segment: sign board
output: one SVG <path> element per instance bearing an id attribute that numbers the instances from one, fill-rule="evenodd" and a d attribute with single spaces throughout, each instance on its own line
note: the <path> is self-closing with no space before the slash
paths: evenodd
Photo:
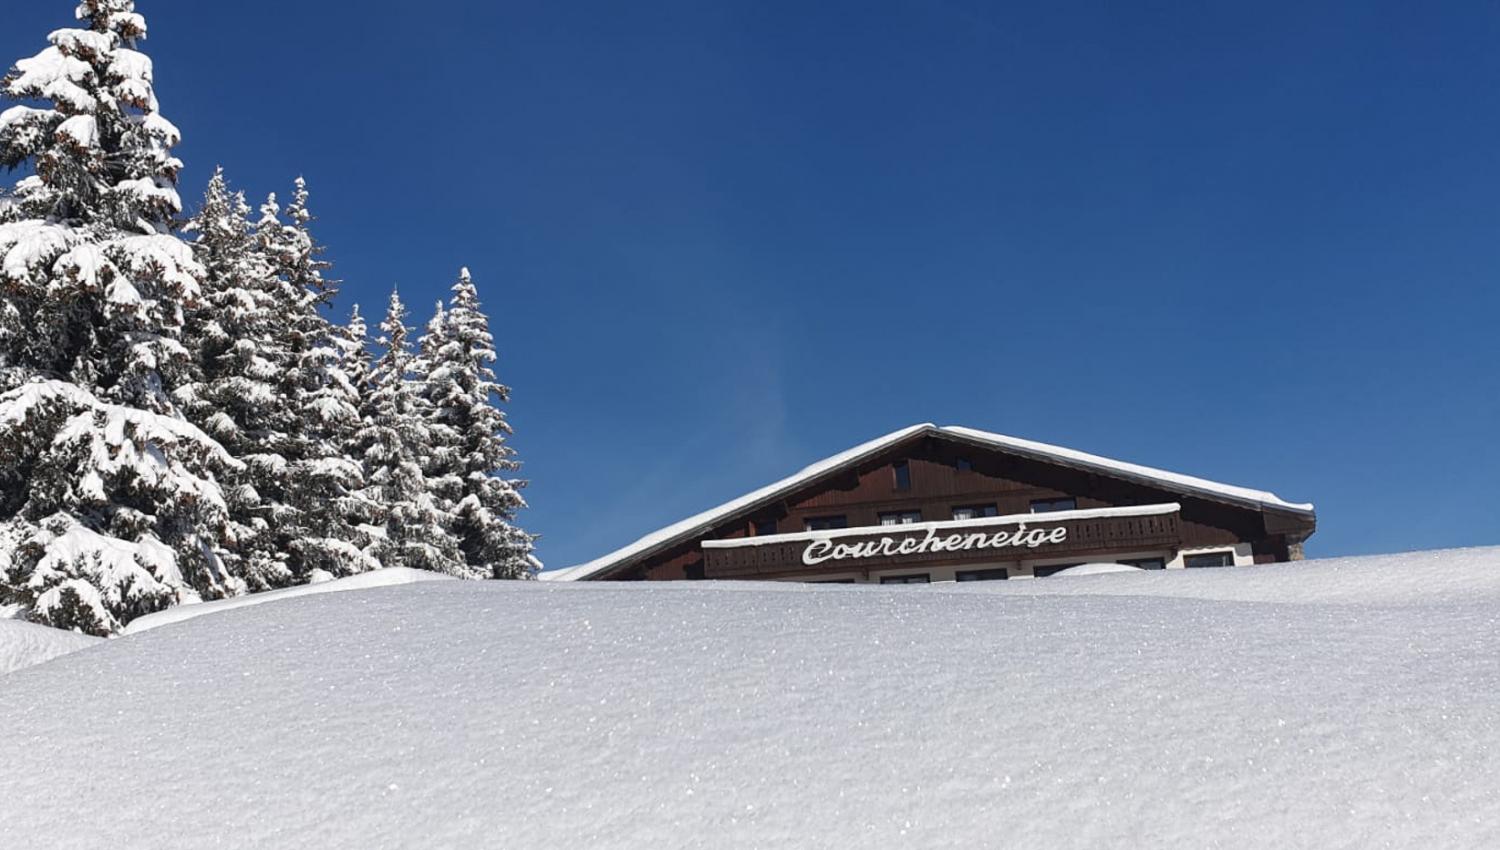
<path id="1" fill-rule="evenodd" d="M 992 549 L 1034 549 L 1043 545 L 1059 544 L 1067 541 L 1068 527 L 1030 528 L 1023 521 L 1015 529 L 990 532 L 938 534 L 936 530 L 928 528 L 924 537 L 913 536 L 901 537 L 883 536 L 877 539 L 848 543 L 837 543 L 828 539 L 816 539 L 809 542 L 802 553 L 802 564 L 815 566 L 826 562 L 942 552 L 959 552 Z"/>

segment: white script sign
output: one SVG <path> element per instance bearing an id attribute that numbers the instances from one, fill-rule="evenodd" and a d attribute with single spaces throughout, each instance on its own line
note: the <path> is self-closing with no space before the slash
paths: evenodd
<path id="1" fill-rule="evenodd" d="M 810 566 L 832 560 L 857 559 L 917 554 L 932 552 L 956 552 L 980 549 L 1035 548 L 1044 544 L 1057 544 L 1066 541 L 1067 528 L 1062 526 L 1046 529 L 1028 529 L 1024 522 L 1011 531 L 1002 530 L 992 533 L 955 533 L 940 537 L 931 527 L 927 530 L 925 538 L 910 537 L 898 539 L 887 536 L 878 539 L 851 543 L 836 543 L 827 539 L 812 540 L 801 555 L 803 563 Z"/>

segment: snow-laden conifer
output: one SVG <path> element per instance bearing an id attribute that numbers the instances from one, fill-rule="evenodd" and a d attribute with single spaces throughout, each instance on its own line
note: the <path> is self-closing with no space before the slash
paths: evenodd
<path id="1" fill-rule="evenodd" d="M 450 526 L 471 569 L 495 578 L 522 578 L 534 575 L 533 538 L 516 524 L 516 513 L 526 505 L 519 491 L 526 483 L 511 476 L 519 469 L 514 450 L 507 443 L 512 430 L 500 405 L 509 400 L 510 388 L 499 382 L 493 368 L 497 358 L 493 337 L 468 268 L 461 270 L 447 309 L 440 303 L 424 335 L 419 365 L 430 423 L 429 485 L 443 511 L 453 518 Z"/>
<path id="2" fill-rule="evenodd" d="M 241 194 L 230 192 L 221 169 L 211 179 L 200 211 L 191 222 L 195 254 L 205 271 L 202 298 L 188 313 L 186 343 L 194 355 L 193 379 L 174 394 L 189 418 L 221 443 L 244 466 L 226 476 L 225 493 L 230 515 L 233 565 L 255 591 L 290 585 L 294 577 L 286 545 L 279 532 L 295 519 L 287 498 L 290 458 L 299 424 L 295 398 L 281 385 L 296 362 L 286 327 L 288 304 L 298 298 L 293 288 L 279 281 L 248 220 L 249 208 Z"/>
<path id="3" fill-rule="evenodd" d="M 285 225 L 273 243 L 277 246 L 281 274 L 291 283 L 314 294 L 316 303 L 329 304 L 337 293 L 338 281 L 327 279 L 323 273 L 331 268 L 331 263 L 321 259 L 326 249 L 312 237 L 310 226 L 315 219 L 308 206 L 310 194 L 305 179 L 300 176 L 295 179 L 292 200 L 284 211 L 289 223 Z"/>
<path id="4" fill-rule="evenodd" d="M 178 130 L 159 113 L 153 91 L 151 61 L 133 48 L 145 34 L 145 24 L 128 0 L 85 0 L 77 10 L 87 29 L 63 29 L 50 34 L 51 46 L 29 59 L 20 60 L 5 79 L 6 95 L 46 106 L 17 105 L 0 113 L 0 164 L 10 167 L 30 165 L 35 173 L 19 181 L 12 192 L 17 218 L 0 229 L 0 256 L 21 327 L 9 322 L 6 331 L 14 367 L 39 369 L 101 387 L 114 401 L 169 413 L 163 374 L 180 368 L 187 358 L 174 335 L 181 322 L 181 302 L 196 295 L 198 270 L 186 245 L 171 233 L 171 218 L 181 210 L 174 182 L 182 164 L 170 152 L 179 139 Z"/>
<path id="5" fill-rule="evenodd" d="M 291 204 L 279 211 L 273 195 L 255 229 L 280 293 L 278 326 L 289 361 L 282 378 L 282 390 L 294 410 L 293 438 L 288 445 L 287 497 L 296 513 L 277 527 L 298 581 L 321 572 L 339 576 L 380 567 L 366 552 L 370 538 L 364 527 L 373 510 L 364 498 L 363 466 L 353 451 L 353 440 L 360 424 L 361 388 L 368 365 L 366 331 L 356 309 L 350 328 L 333 325 L 320 310 L 336 293 L 337 283 L 324 275 L 332 265 L 321 258 L 325 249 L 313 238 L 307 183 L 300 177 L 295 181 Z"/>
<path id="6" fill-rule="evenodd" d="M 406 310 L 396 293 L 392 293 L 386 318 L 380 324 L 382 353 L 372 366 L 361 411 L 362 424 L 356 438 L 365 470 L 367 503 L 378 508 L 380 530 L 370 548 L 370 554 L 385 567 L 406 566 L 472 578 L 484 576 L 467 566 L 450 530 L 452 519 L 433 496 L 425 474 L 433 444 L 426 404 L 415 376 L 409 329 L 405 324 Z"/>
<path id="7" fill-rule="evenodd" d="M 83 0 L 76 10 L 83 27 L 53 31 L 48 48 L 17 63 L 4 80 L 4 94 L 23 103 L 0 112 L 0 165 L 31 170 L 8 194 L 0 225 L 0 496 L 0 519 L 7 537 L 23 541 L 5 560 L 0 593 L 32 619 L 98 633 L 109 633 L 130 617 L 188 598 L 241 592 L 244 583 L 227 569 L 219 554 L 225 541 L 226 506 L 215 475 L 238 465 L 211 437 L 184 421 L 172 395 L 193 360 L 181 342 L 184 307 L 197 301 L 204 271 L 171 224 L 181 208 L 175 186 L 181 163 L 171 153 L 180 133 L 157 109 L 149 57 L 135 49 L 147 27 L 130 0 Z"/>
<path id="8" fill-rule="evenodd" d="M 360 408 L 363 411 L 363 400 L 368 393 L 369 382 L 372 376 L 373 358 L 371 354 L 371 342 L 366 321 L 363 316 L 359 304 L 354 304 L 349 321 L 344 325 L 341 337 L 341 351 L 346 372 L 354 382 L 356 397 L 362 400 Z"/>
<path id="9" fill-rule="evenodd" d="M 299 454 L 290 471 L 290 495 L 298 514 L 288 533 L 289 549 L 302 579 L 320 571 L 339 577 L 382 566 L 368 553 L 372 539 L 368 525 L 378 512 L 365 491 L 364 467 L 356 453 L 356 440 L 360 427 L 361 393 L 369 367 L 367 331 L 357 306 L 347 327 L 323 322 L 322 333 L 298 363 L 300 409 Z M 317 295 L 310 294 L 302 308 L 322 320 L 313 303 Z"/>

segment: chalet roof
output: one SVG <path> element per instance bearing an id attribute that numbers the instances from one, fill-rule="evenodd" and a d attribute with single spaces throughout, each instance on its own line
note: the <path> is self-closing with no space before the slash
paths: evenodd
<path id="1" fill-rule="evenodd" d="M 930 436 L 1094 472 L 1103 475 L 1258 510 L 1269 509 L 1311 516 L 1314 512 L 1313 504 L 1286 502 L 1271 492 L 1231 485 L 1121 461 L 1058 446 L 960 426 L 942 426 L 926 423 L 904 428 L 814 463 L 794 474 L 711 509 L 689 517 L 644 536 L 630 544 L 586 563 L 542 573 L 542 580 L 569 581 L 589 578 L 628 560 L 635 559 L 687 539 L 734 516 L 776 500 L 844 467 L 852 466 L 895 445 L 920 436 Z"/>

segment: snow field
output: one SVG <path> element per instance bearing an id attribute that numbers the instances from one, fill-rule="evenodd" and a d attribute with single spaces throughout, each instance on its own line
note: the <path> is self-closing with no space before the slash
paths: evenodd
<path id="1" fill-rule="evenodd" d="M 8 676 L 0 687 L 0 721 L 15 732 L 0 741 L 0 845 L 66 847 L 652 847 L 1500 847 L 1500 550 L 1484 549 L 1234 569 L 1116 574 L 969 585 L 905 587 L 689 583 L 650 585 L 435 582 L 285 600 L 178 622 Z"/>

